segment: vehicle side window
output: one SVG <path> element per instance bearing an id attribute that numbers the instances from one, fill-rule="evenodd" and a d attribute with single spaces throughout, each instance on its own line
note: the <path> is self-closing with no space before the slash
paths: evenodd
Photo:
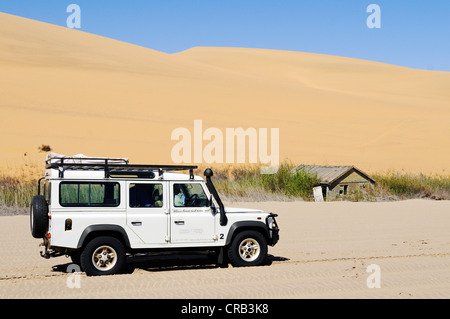
<path id="1" fill-rule="evenodd" d="M 130 184 L 129 191 L 129 207 L 163 207 L 163 184 Z"/>
<path id="2" fill-rule="evenodd" d="M 60 205 L 70 207 L 114 207 L 120 205 L 120 187 L 118 183 L 107 182 L 103 183 L 75 182 L 62 182 L 60 185 Z"/>
<path id="3" fill-rule="evenodd" d="M 179 184 L 173 184 L 174 204 L 175 207 L 209 207 L 209 201 L 200 183 L 181 183 Z"/>

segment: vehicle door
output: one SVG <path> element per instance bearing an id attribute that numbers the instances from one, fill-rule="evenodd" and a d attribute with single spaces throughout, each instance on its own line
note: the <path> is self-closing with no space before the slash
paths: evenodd
<path id="1" fill-rule="evenodd" d="M 170 196 L 170 231 L 172 243 L 197 243 L 213 242 L 217 239 L 216 228 L 216 224 L 217 214 L 212 212 L 209 199 L 209 194 L 205 187 L 204 183 L 193 181 L 182 181 L 178 182 L 170 182 L 169 190 Z"/>
<path id="2" fill-rule="evenodd" d="M 128 184 L 128 196 L 127 223 L 128 227 L 133 230 L 138 237 L 146 244 L 157 244 L 166 243 L 168 238 L 169 233 L 168 224 L 169 220 L 168 207 L 169 203 L 167 193 L 167 182 L 161 181 L 138 181 L 134 182 L 130 181 Z"/>

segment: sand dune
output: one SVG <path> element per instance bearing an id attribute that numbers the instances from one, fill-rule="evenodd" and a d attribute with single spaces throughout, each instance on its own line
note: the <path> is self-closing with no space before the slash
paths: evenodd
<path id="1" fill-rule="evenodd" d="M 224 131 L 228 127 L 280 128 L 280 158 L 309 164 L 353 164 L 368 172 L 392 169 L 430 173 L 447 173 L 450 157 L 450 73 L 418 70 L 362 60 L 298 52 L 237 48 L 194 48 L 175 54 L 168 54 L 79 31 L 0 13 L 0 131 L 1 167 L 13 167 L 23 165 L 25 152 L 32 161 L 41 161 L 44 154 L 37 154 L 37 146 L 48 143 L 57 153 L 68 154 L 82 153 L 94 156 L 126 156 L 136 163 L 150 162 L 171 163 L 171 132 L 179 126 L 193 130 L 193 120 L 202 119 L 204 128 L 216 127 Z"/>

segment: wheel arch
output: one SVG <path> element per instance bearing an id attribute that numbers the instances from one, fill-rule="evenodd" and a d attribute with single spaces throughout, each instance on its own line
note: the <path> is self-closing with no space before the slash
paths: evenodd
<path id="1" fill-rule="evenodd" d="M 266 225 L 264 223 L 255 221 L 239 221 L 241 222 L 236 222 L 232 224 L 228 232 L 225 245 L 230 245 L 235 236 L 239 233 L 243 231 L 252 230 L 260 232 L 266 239 L 267 240 L 269 240 L 269 232 Z"/>
<path id="2" fill-rule="evenodd" d="M 79 249 L 86 245 L 91 239 L 100 236 L 109 236 L 114 237 L 122 241 L 126 248 L 130 248 L 130 244 L 128 236 L 126 232 L 122 226 L 116 225 L 103 224 L 101 225 L 93 225 L 89 226 L 85 229 L 80 237 L 77 247 Z"/>

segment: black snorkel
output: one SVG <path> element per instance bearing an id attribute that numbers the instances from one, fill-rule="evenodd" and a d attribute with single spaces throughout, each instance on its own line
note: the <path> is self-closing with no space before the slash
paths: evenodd
<path id="1" fill-rule="evenodd" d="M 213 175 L 213 171 L 209 168 L 208 168 L 204 171 L 204 175 L 206 178 L 206 185 L 211 194 L 213 195 L 220 208 L 220 225 L 224 227 L 227 223 L 228 219 L 227 219 L 224 206 L 217 192 L 213 183 L 212 182 L 211 178 Z M 212 203 L 209 204 L 212 205 Z"/>

